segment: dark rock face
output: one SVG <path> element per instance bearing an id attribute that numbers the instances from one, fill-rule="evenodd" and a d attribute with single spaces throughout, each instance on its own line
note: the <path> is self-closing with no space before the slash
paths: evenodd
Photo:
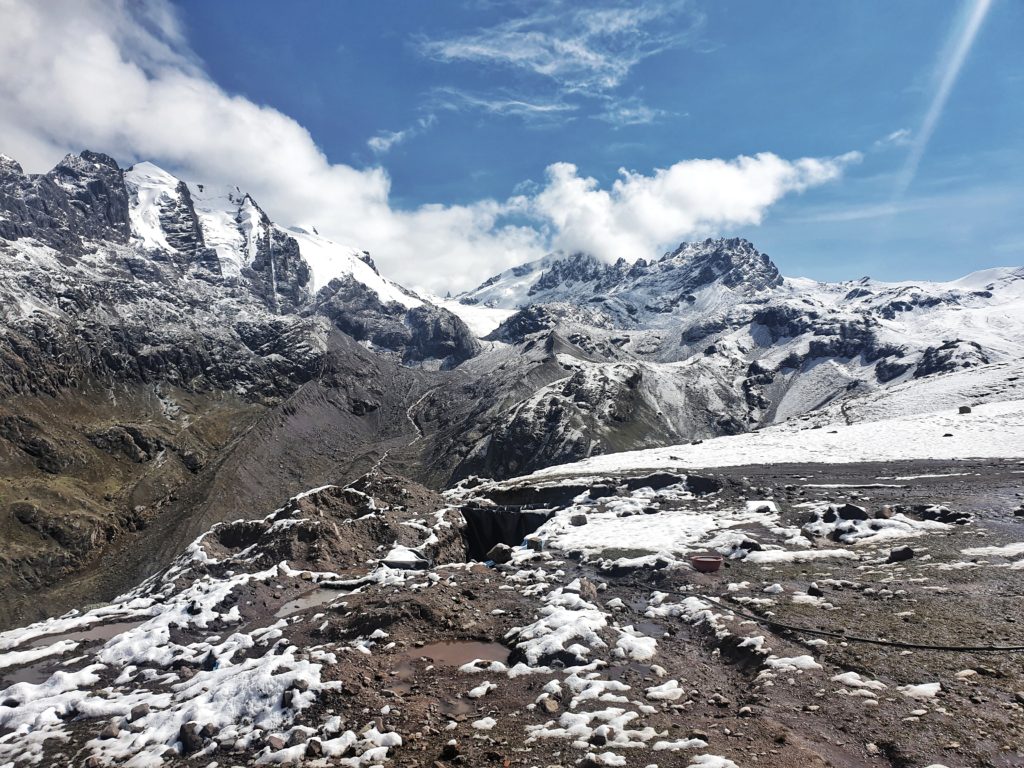
<path id="1" fill-rule="evenodd" d="M 918 378 L 987 364 L 992 362 L 978 342 L 967 342 L 957 339 L 945 342 L 938 346 L 928 347 L 924 352 L 914 372 L 914 377 Z"/>
<path id="2" fill-rule="evenodd" d="M 30 237 L 69 254 L 81 254 L 84 240 L 104 240 L 124 244 L 130 235 L 127 193 L 123 173 L 112 158 L 102 154 L 86 151 L 77 156 L 69 155 L 47 174 L 25 175 L 19 164 L 8 158 L 0 158 L 0 238 L 8 240 Z"/>
<path id="3" fill-rule="evenodd" d="M 653 441 L 658 439 L 657 417 L 640 389 L 643 375 L 639 369 L 622 365 L 611 374 L 583 369 L 539 391 L 535 395 L 489 423 L 484 434 L 473 450 L 457 467 L 455 477 L 464 477 L 475 474 L 494 477 L 507 477 L 613 450 L 619 450 L 619 440 L 627 434 L 638 432 Z M 644 434 L 647 425 L 653 427 Z"/>
<path id="4" fill-rule="evenodd" d="M 42 433 L 38 426 L 29 419 L 21 416 L 5 416 L 0 419 L 0 437 L 30 457 L 38 468 L 44 472 L 55 475 L 60 473 L 71 463 L 71 459 L 60 452 Z"/>
<path id="5" fill-rule="evenodd" d="M 407 362 L 434 359 L 442 360 L 446 366 L 451 367 L 476 355 L 480 350 L 480 345 L 461 319 L 444 309 L 425 304 L 410 310 L 405 317 L 412 330 L 411 338 L 404 357 Z"/>
<path id="6" fill-rule="evenodd" d="M 274 313 L 292 313 L 298 311 L 308 299 L 308 287 L 311 277 L 309 266 L 301 257 L 296 239 L 276 233 L 269 218 L 250 197 L 245 196 L 258 211 L 260 221 L 266 232 L 264 236 L 257 239 L 256 256 L 249 270 L 255 283 L 256 291 L 262 295 Z"/>
<path id="7" fill-rule="evenodd" d="M 531 305 L 518 311 L 500 324 L 498 328 L 488 336 L 488 340 L 501 341 L 508 343 L 522 343 L 526 337 L 532 334 L 552 329 L 565 318 L 567 314 L 563 308 L 558 305 Z"/>
<path id="8" fill-rule="evenodd" d="M 599 282 L 607 273 L 607 267 L 594 256 L 587 254 L 574 254 L 561 260 L 554 262 L 548 270 L 542 274 L 538 280 L 529 290 L 529 295 L 534 296 L 552 288 L 579 283 Z"/>
<path id="9" fill-rule="evenodd" d="M 159 221 L 168 243 L 174 251 L 172 258 L 176 257 L 182 266 L 196 265 L 215 274 L 221 274 L 220 265 L 215 251 L 207 247 L 199 220 L 196 214 L 190 191 L 184 182 L 179 182 L 176 189 L 176 198 L 160 200 Z"/>
<path id="10" fill-rule="evenodd" d="M 442 367 L 452 367 L 476 355 L 480 349 L 479 343 L 460 319 L 446 310 L 425 304 L 409 309 L 397 302 L 383 303 L 377 294 L 350 276 L 334 279 L 318 293 L 314 311 L 329 318 L 336 327 L 359 341 L 369 342 L 374 346 L 397 353 L 405 363 L 419 363 L 429 359 L 442 360 Z"/>

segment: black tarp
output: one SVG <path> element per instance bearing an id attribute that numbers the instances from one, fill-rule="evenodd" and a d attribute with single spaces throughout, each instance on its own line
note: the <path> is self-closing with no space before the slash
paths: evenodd
<path id="1" fill-rule="evenodd" d="M 519 546 L 526 536 L 534 532 L 554 514 L 550 511 L 531 511 L 466 507 L 461 510 L 467 525 L 465 532 L 468 555 L 471 560 L 483 561 L 490 550 L 495 544 L 502 543 L 512 546 Z"/>

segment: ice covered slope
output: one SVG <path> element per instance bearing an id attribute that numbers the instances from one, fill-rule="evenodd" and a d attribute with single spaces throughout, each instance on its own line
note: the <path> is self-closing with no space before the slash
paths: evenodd
<path id="1" fill-rule="evenodd" d="M 698 443 L 594 457 L 575 463 L 539 470 L 528 477 L 537 479 L 567 476 L 583 476 L 639 470 L 666 469 L 674 470 L 781 463 L 845 463 L 908 460 L 954 460 L 972 458 L 1024 459 L 1024 400 L 1012 400 L 977 406 L 966 415 L 950 409 L 906 417 L 847 425 L 809 426 L 796 423 L 779 425 L 740 435 L 720 437 Z"/>
<path id="2" fill-rule="evenodd" d="M 277 238 L 290 238 L 297 243 L 299 253 L 309 269 L 308 289 L 312 295 L 337 278 L 350 277 L 374 292 L 382 303 L 396 302 L 408 309 L 424 303 L 414 294 L 380 275 L 365 252 L 333 241 L 299 227 L 286 228 L 275 225 L 252 197 L 237 187 L 227 187 L 184 181 L 149 162 L 141 162 L 125 171 L 125 181 L 130 193 L 130 215 L 133 240 L 145 248 L 174 252 L 193 252 L 198 248 L 209 248 L 215 252 L 221 275 L 240 276 L 244 270 L 259 262 L 261 249 L 273 230 Z"/>

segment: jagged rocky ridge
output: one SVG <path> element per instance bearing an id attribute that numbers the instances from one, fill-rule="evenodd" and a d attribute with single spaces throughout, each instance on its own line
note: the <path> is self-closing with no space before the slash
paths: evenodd
<path id="1" fill-rule="evenodd" d="M 302 240 L 276 225 L 249 195 L 234 192 L 218 197 L 198 185 L 194 195 L 187 184 L 146 163 L 123 172 L 110 157 L 87 152 L 67 158 L 47 175 L 27 175 L 9 158 L 0 163 L 0 241 L 4 248 L 3 318 L 6 326 L 0 359 L 0 388 L 6 392 L 51 392 L 89 378 L 170 380 L 190 388 L 237 389 L 254 398 L 280 399 L 318 371 L 332 326 L 407 363 L 457 364 L 476 352 L 476 342 L 458 318 L 389 283 L 345 247 L 334 246 L 337 276 L 314 293 L 310 266 L 302 253 Z M 357 268 L 374 279 L 360 281 Z"/>
<path id="2" fill-rule="evenodd" d="M 556 255 L 501 273 L 452 303 L 420 297 L 381 276 L 368 254 L 332 243 L 312 231 L 278 226 L 245 191 L 185 182 L 146 162 L 122 171 L 110 157 L 83 151 L 45 174 L 27 174 L 9 158 L 0 158 L 0 452 L 7 482 L 0 497 L 0 533 L 8 543 L 0 557 L 0 584 L 21 603 L 0 608 L 0 621 L 78 604 L 65 576 L 100 566 L 100 552 L 125 576 L 95 588 L 107 597 L 164 562 L 208 525 L 269 506 L 307 486 L 347 480 L 380 461 L 437 488 L 473 474 L 504 478 L 601 453 L 656 447 L 740 432 L 818 412 L 846 419 L 925 408 L 938 390 L 967 392 L 962 373 L 970 373 L 972 402 L 1000 396 L 1015 386 L 1024 352 L 1024 280 L 1018 270 L 992 270 L 949 283 L 822 283 L 784 278 L 769 257 L 739 238 L 684 244 L 656 260 L 605 264 L 588 255 Z M 466 324 L 495 319 L 476 339 Z"/>
<path id="3" fill-rule="evenodd" d="M 406 409 L 438 373 L 476 353 L 480 344 L 457 317 L 380 276 L 369 256 L 303 231 L 277 227 L 249 194 L 184 182 L 146 162 L 124 171 L 108 156 L 87 152 L 69 156 L 47 174 L 27 174 L 10 158 L 0 160 L 0 454 L 5 484 L 0 496 L 0 592 L 0 623 L 24 610 L 37 616 L 39 590 L 60 590 L 56 605 L 70 605 L 81 599 L 65 576 L 107 561 L 100 582 L 144 576 L 211 523 L 246 512 L 247 506 L 272 504 L 302 488 L 369 468 L 387 449 L 409 441 Z"/>
<path id="4" fill-rule="evenodd" d="M 950 283 L 879 283 L 870 279 L 834 284 L 782 277 L 773 262 L 744 239 L 684 244 L 657 260 L 603 264 L 585 254 L 554 256 L 498 274 L 458 299 L 469 313 L 489 308 L 504 320 L 486 337 L 496 344 L 465 366 L 480 373 L 472 385 L 477 403 L 443 433 L 457 454 L 456 477 L 472 474 L 505 477 L 589 455 L 675 443 L 746 431 L 827 408 L 857 411 L 859 401 L 883 402 L 894 392 L 904 409 L 928 404 L 907 405 L 915 383 L 969 370 L 994 371 L 1003 384 L 1016 381 L 1024 351 L 1024 271 L 1007 268 L 984 271 Z M 446 392 L 435 392 L 437 414 L 454 410 Z"/>

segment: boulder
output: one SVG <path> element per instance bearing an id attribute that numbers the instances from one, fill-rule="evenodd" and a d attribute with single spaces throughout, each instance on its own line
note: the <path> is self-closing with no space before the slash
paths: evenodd
<path id="1" fill-rule="evenodd" d="M 846 520 L 868 520 L 869 516 L 865 508 L 848 503 L 847 503 L 835 509 L 838 518 Z"/>
<path id="2" fill-rule="evenodd" d="M 487 553 L 486 558 L 498 564 L 503 564 L 512 561 L 513 549 L 509 545 L 502 543 L 497 543 Z"/>
<path id="3" fill-rule="evenodd" d="M 576 513 L 578 514 L 573 514 L 570 518 L 570 524 L 577 527 L 586 525 L 588 523 L 588 519 L 586 515 L 581 513 Z"/>
<path id="4" fill-rule="evenodd" d="M 913 558 L 915 554 L 913 549 L 908 546 L 904 546 L 891 550 L 886 561 L 889 563 L 901 562 L 909 560 Z"/>
<path id="5" fill-rule="evenodd" d="M 199 735 L 200 727 L 195 721 L 182 724 L 179 730 L 179 740 L 182 745 L 182 754 L 187 755 L 200 751 L 203 747 L 203 738 Z"/>

